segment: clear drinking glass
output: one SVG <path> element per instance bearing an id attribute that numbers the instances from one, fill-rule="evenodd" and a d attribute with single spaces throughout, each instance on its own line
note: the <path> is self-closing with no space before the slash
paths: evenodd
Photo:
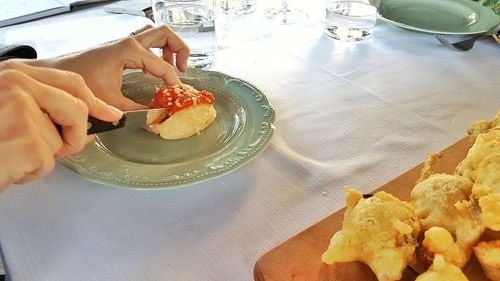
<path id="1" fill-rule="evenodd" d="M 326 20 L 325 34 L 335 39 L 343 41 L 358 41 L 367 39 L 372 36 L 377 16 L 377 11 L 376 7 L 367 3 L 356 1 L 349 1 L 327 0 L 326 5 L 326 11 L 325 22 Z"/>
<path id="2" fill-rule="evenodd" d="M 291 24 L 296 23 L 302 21 L 308 17 L 306 13 L 299 9 L 291 8 L 287 0 L 282 0 L 280 7 L 272 8 L 264 10 L 265 15 L 269 18 L 277 21 L 281 24 Z"/>
<path id="3" fill-rule="evenodd" d="M 211 67 L 215 62 L 217 47 L 217 38 L 215 24 L 216 15 L 212 1 L 180 0 L 175 1 L 161 0 L 152 0 L 153 12 L 156 25 L 164 24 L 170 27 L 190 48 L 190 55 L 188 61 L 188 67 L 204 69 Z"/>
<path id="4" fill-rule="evenodd" d="M 256 0 L 214 0 L 217 1 L 217 6 L 221 8 L 225 13 L 244 14 L 253 13 L 256 9 Z"/>

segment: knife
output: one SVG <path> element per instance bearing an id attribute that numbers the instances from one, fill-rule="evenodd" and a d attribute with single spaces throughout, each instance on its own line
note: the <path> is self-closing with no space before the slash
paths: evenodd
<path id="1" fill-rule="evenodd" d="M 89 115 L 87 122 L 87 135 L 105 132 L 111 131 L 116 129 L 123 128 L 126 122 L 127 116 L 137 113 L 146 113 L 150 111 L 158 110 L 162 110 L 162 108 L 156 108 L 154 109 L 149 108 L 145 109 L 127 111 L 124 111 L 122 117 L 117 121 L 113 122 L 105 121 L 101 120 Z M 54 124 L 60 133 L 62 129 L 62 126 L 58 124 Z"/>
<path id="2" fill-rule="evenodd" d="M 121 128 L 125 126 L 126 119 L 127 115 L 125 111 L 122 116 L 118 121 L 112 122 L 105 121 L 101 120 L 89 115 L 88 117 L 87 124 L 87 135 L 105 132 Z"/>

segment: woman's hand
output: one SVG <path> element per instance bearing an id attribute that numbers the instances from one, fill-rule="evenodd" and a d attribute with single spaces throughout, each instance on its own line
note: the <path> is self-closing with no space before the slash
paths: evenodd
<path id="1" fill-rule="evenodd" d="M 13 183 L 24 183 L 44 176 L 54 168 L 55 160 L 80 151 L 89 139 L 86 134 L 88 114 L 106 121 L 115 121 L 121 118 L 122 113 L 116 109 L 95 98 L 81 76 L 75 73 L 46 68 L 29 66 L 14 60 L 0 63 L 0 121 L 0 187 L 0 191 Z M 62 126 L 61 133 L 55 128 L 54 122 Z"/>
<path id="2" fill-rule="evenodd" d="M 47 66 L 76 72 L 83 77 L 94 95 L 107 103 L 123 110 L 130 110 L 144 108 L 144 106 L 122 96 L 121 92 L 123 69 L 140 69 L 164 80 L 166 84 L 176 84 L 180 82 L 173 66 L 174 54 L 176 55 L 176 66 L 181 71 L 185 71 L 189 54 L 189 47 L 171 30 L 167 26 L 158 27 L 146 26 L 134 33 L 135 35 L 115 41 L 81 52 L 47 60 L 36 60 L 28 62 L 33 65 Z M 163 59 L 153 54 L 149 48 L 160 48 L 163 52 Z"/>
<path id="3" fill-rule="evenodd" d="M 186 70 L 188 60 L 190 51 L 188 47 L 171 29 L 164 25 L 159 27 L 154 28 L 150 25 L 148 25 L 132 33 L 134 38 L 146 49 L 155 48 L 162 48 L 162 56 L 165 61 L 172 65 L 174 64 L 174 54 L 175 56 L 175 62 L 178 69 L 183 72 Z"/>

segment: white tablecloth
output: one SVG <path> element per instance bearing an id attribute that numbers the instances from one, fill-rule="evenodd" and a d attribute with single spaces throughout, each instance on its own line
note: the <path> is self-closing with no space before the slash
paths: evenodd
<path id="1" fill-rule="evenodd" d="M 444 47 L 431 35 L 406 30 L 378 21 L 373 39 L 357 43 L 342 43 L 323 35 L 323 1 L 308 1 L 309 20 L 296 25 L 276 26 L 266 21 L 260 9 L 252 15 L 234 19 L 226 36 L 220 40 L 217 61 L 212 69 L 249 81 L 264 92 L 276 109 L 276 131 L 269 146 L 254 160 L 228 175 L 206 182 L 179 189 L 155 191 L 121 189 L 92 183 L 59 165 L 47 178 L 22 186 L 13 186 L 0 195 L 0 243 L 7 272 L 12 280 L 251 280 L 254 263 L 262 255 L 287 239 L 344 206 L 343 186 L 348 185 L 369 192 L 424 160 L 428 153 L 439 151 L 463 137 L 468 126 L 476 119 L 491 119 L 500 108 L 499 47 L 491 40 L 481 40 L 470 52 L 455 52 Z M 126 15 L 107 14 L 99 9 L 91 9 L 0 29 L 0 40 L 9 43 L 30 43 L 38 49 L 40 57 L 48 57 L 77 50 L 123 36 L 147 23 L 148 19 Z"/>

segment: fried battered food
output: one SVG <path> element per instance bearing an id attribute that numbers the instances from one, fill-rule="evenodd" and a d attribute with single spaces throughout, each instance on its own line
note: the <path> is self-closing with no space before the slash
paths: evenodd
<path id="1" fill-rule="evenodd" d="M 439 154 L 435 153 L 431 153 L 424 162 L 424 164 L 420 174 L 420 178 L 417 180 L 416 184 L 420 183 L 421 181 L 425 180 L 430 177 L 433 173 L 432 171 L 432 167 L 435 163 L 437 159 L 439 156 Z"/>
<path id="2" fill-rule="evenodd" d="M 473 196 L 478 202 L 481 212 L 482 223 L 486 227 L 496 231 L 500 231 L 500 110 L 494 119 L 489 123 L 491 127 L 478 134 L 472 147 L 470 148 L 466 157 L 458 166 L 456 170 L 456 174 L 470 178 L 474 184 L 472 191 Z M 485 123 L 476 123 L 476 129 L 482 126 Z"/>
<path id="3" fill-rule="evenodd" d="M 493 188 L 479 184 L 475 184 L 473 187 L 472 192 L 474 196 L 479 198 L 478 203 L 481 210 L 481 216 L 482 224 L 486 227 L 492 230 L 496 231 L 500 231 L 500 193 L 495 191 Z"/>
<path id="4" fill-rule="evenodd" d="M 490 279 L 500 281 L 500 241 L 478 243 L 486 227 L 500 232 L 500 110 L 492 121 L 477 121 L 468 132 L 474 142 L 466 157 L 457 167 L 454 174 L 433 174 L 432 166 L 440 155 L 432 153 L 425 162 L 418 181 L 411 192 L 412 202 L 401 201 L 386 192 L 379 192 L 369 199 L 363 198 L 363 194 L 350 188 L 346 188 L 346 200 L 347 204 L 342 229 L 333 235 L 327 250 L 322 256 L 322 262 L 329 263 L 359 261 L 368 265 L 380 280 L 399 280 L 406 265 L 410 264 L 421 268 L 431 265 L 426 272 L 418 277 L 415 281 L 458 281 L 469 280 L 460 269 L 467 264 L 473 251 Z M 425 231 L 423 241 L 419 244 L 417 238 L 421 229 Z M 413 263 L 416 256 L 421 263 Z"/>
<path id="5" fill-rule="evenodd" d="M 458 166 L 456 170 L 456 174 L 470 178 L 475 184 L 480 184 L 492 188 L 494 193 L 500 193 L 500 126 L 495 127 L 478 135 L 472 147 L 470 148 L 466 157 Z"/>
<path id="6" fill-rule="evenodd" d="M 482 133 L 492 128 L 492 123 L 491 121 L 483 120 L 478 120 L 467 130 L 468 136 L 469 134 L 469 139 L 474 143 L 478 136 Z"/>
<path id="7" fill-rule="evenodd" d="M 417 184 L 413 189 L 411 193 L 416 213 L 419 218 L 423 230 L 426 230 L 433 226 L 441 226 L 450 231 L 456 231 L 464 221 L 470 221 L 470 217 L 457 209 L 454 204 L 463 200 L 468 200 L 472 189 L 472 182 L 469 178 L 454 175 L 442 174 L 434 174 Z M 452 221 L 448 218 L 454 218 Z M 455 218 L 459 218 L 457 221 Z"/>
<path id="8" fill-rule="evenodd" d="M 418 276 L 415 281 L 468 281 L 467 277 L 464 274 L 459 267 L 449 262 L 440 254 L 436 254 L 434 258 L 433 263 L 428 270 L 424 273 Z"/>
<path id="9" fill-rule="evenodd" d="M 434 174 L 417 184 L 412 190 L 411 195 L 416 214 L 418 216 L 422 230 L 430 230 L 436 226 L 442 227 L 444 231 L 452 233 L 449 237 L 454 245 L 452 235 L 456 237 L 456 243 L 459 249 L 457 258 L 453 263 L 459 267 L 463 267 L 469 259 L 472 252 L 472 247 L 476 244 L 484 230 L 478 215 L 479 213 L 478 206 L 469 203 L 468 201 L 471 195 L 473 185 L 471 180 L 465 177 L 456 175 L 440 174 Z M 436 251 L 431 250 L 431 252 L 436 253 Z"/>
<path id="10" fill-rule="evenodd" d="M 351 188 L 345 187 L 347 208 L 344 217 L 342 229 L 332 236 L 328 250 L 322 254 L 322 262 L 329 264 L 343 262 L 360 261 L 368 265 L 376 275 L 379 281 L 386 281 L 399 280 L 408 263 L 414 260 L 414 252 L 417 245 L 416 239 L 420 231 L 418 220 L 413 207 L 407 202 L 401 201 L 390 194 L 382 191 L 375 194 L 369 198 L 364 198 L 362 193 Z"/>
<path id="11" fill-rule="evenodd" d="M 494 281 L 500 281 L 500 240 L 495 240 L 497 241 L 483 242 L 479 243 L 478 245 L 474 247 L 474 252 L 478 260 L 486 274 L 488 278 Z"/>
<path id="12" fill-rule="evenodd" d="M 476 142 L 475 141 L 478 135 L 490 129 L 495 127 L 500 126 L 500 111 L 498 111 L 496 115 L 492 121 L 483 120 L 479 120 L 475 122 L 474 123 L 467 131 L 469 137 L 472 142 Z"/>
<path id="13" fill-rule="evenodd" d="M 435 255 L 440 254 L 449 262 L 461 268 L 467 263 L 470 257 L 453 239 L 452 235 L 445 229 L 441 227 L 432 227 L 423 233 L 425 237 L 422 243 L 426 250 Z"/>
<path id="14" fill-rule="evenodd" d="M 495 194 L 490 194 L 486 196 L 479 198 L 479 205 L 481 209 L 481 213 L 483 225 L 488 228 L 495 231 L 500 231 L 500 193 L 493 193 Z"/>

